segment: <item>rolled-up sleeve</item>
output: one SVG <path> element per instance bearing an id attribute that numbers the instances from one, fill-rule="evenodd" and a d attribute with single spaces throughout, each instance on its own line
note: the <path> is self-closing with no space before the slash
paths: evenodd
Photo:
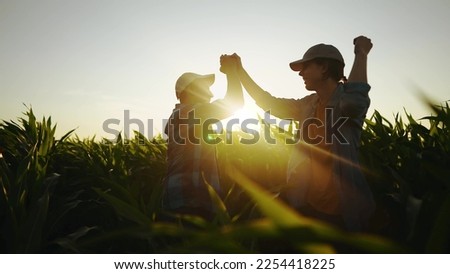
<path id="1" fill-rule="evenodd" d="M 344 91 L 339 104 L 341 110 L 343 115 L 354 118 L 361 116 L 365 116 L 368 109 L 370 105 L 370 99 L 368 95 L 371 88 L 370 84 L 359 82 L 352 82 L 344 84 Z"/>

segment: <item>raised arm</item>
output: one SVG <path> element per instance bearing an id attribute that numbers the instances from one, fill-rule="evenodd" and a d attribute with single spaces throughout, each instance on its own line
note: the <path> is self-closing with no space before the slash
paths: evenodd
<path id="1" fill-rule="evenodd" d="M 235 58 L 235 60 L 237 64 L 237 69 L 240 80 L 242 84 L 250 96 L 254 99 L 257 104 L 272 96 L 269 93 L 264 90 L 254 81 L 243 67 L 241 60 L 241 58 L 236 54 L 235 54 L 231 57 Z"/>
<path id="2" fill-rule="evenodd" d="M 230 55 L 222 55 L 220 59 L 220 65 L 221 63 L 220 71 L 226 74 L 227 80 L 227 91 L 225 96 L 222 102 L 227 105 L 227 107 L 231 109 L 236 110 L 244 106 L 244 101 L 241 82 L 240 83 L 237 67 L 235 62 L 230 58 L 233 58 L 233 55 L 229 56 Z"/>
<path id="3" fill-rule="evenodd" d="M 243 93 L 241 84 L 238 75 L 236 63 L 232 61 L 230 55 L 222 55 L 220 58 L 220 71 L 226 74 L 227 80 L 227 91 L 223 99 L 216 100 L 209 104 L 204 104 L 196 108 L 196 112 L 195 114 L 197 118 L 206 119 L 210 118 L 215 119 L 221 120 L 227 118 L 233 114 L 237 110 L 243 107 L 244 103 Z"/>
<path id="4" fill-rule="evenodd" d="M 370 99 L 368 95 L 370 88 L 367 77 L 367 57 L 373 45 L 372 46 L 371 40 L 363 36 L 356 37 L 353 42 L 354 46 L 355 59 L 348 79 L 346 91 L 341 98 L 340 105 L 343 114 L 349 117 L 358 118 L 364 118 L 370 105 Z"/>
<path id="5" fill-rule="evenodd" d="M 302 105 L 301 100 L 282 98 L 278 98 L 273 96 L 268 92 L 264 90 L 254 81 L 243 67 L 240 57 L 235 54 L 231 57 L 235 58 L 237 65 L 238 72 L 239 78 L 242 84 L 250 96 L 254 99 L 256 104 L 265 111 L 270 111 L 271 114 L 279 118 L 284 119 L 289 119 L 300 120 L 300 113 L 299 109 Z"/>
<path id="6" fill-rule="evenodd" d="M 348 82 L 353 82 L 368 83 L 367 72 L 367 60 L 368 54 L 373 46 L 370 39 L 364 36 L 360 36 L 355 38 L 353 42 L 355 47 L 354 48 L 355 57 L 354 61 L 353 66 L 350 73 L 348 78 Z"/>

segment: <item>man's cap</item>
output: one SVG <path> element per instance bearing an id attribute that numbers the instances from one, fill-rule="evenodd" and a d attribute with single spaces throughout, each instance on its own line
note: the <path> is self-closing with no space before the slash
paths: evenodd
<path id="1" fill-rule="evenodd" d="M 175 89 L 177 98 L 181 95 L 188 85 L 197 80 L 203 81 L 209 86 L 210 86 L 214 83 L 215 79 L 215 75 L 213 74 L 202 75 L 190 72 L 188 72 L 181 75 L 176 82 Z M 212 98 L 213 95 L 209 90 L 209 94 Z"/>
<path id="2" fill-rule="evenodd" d="M 340 62 L 344 65 L 345 65 L 344 59 L 338 49 L 334 46 L 321 43 L 313 46 L 306 51 L 302 59 L 292 62 L 290 64 L 291 69 L 295 71 L 299 71 L 302 69 L 302 65 L 306 62 L 317 58 L 324 58 L 336 60 Z"/>

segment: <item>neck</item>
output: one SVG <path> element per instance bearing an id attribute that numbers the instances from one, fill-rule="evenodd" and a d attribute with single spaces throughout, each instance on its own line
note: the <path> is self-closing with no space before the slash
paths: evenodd
<path id="1" fill-rule="evenodd" d="M 195 96 L 185 96 L 182 98 L 180 98 L 180 103 L 183 104 L 190 104 L 205 103 L 209 103 L 210 100 L 209 99 Z"/>
<path id="2" fill-rule="evenodd" d="M 330 79 L 325 80 L 323 83 L 316 91 L 319 97 L 319 102 L 323 104 L 325 104 L 330 98 L 337 87 L 338 86 L 338 82 L 336 82 Z"/>

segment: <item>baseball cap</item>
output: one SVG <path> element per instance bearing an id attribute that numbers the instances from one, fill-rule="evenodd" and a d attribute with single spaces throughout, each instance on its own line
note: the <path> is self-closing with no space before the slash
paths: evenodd
<path id="1" fill-rule="evenodd" d="M 336 60 L 340 62 L 344 65 L 345 65 L 344 59 L 338 49 L 334 46 L 321 43 L 313 46 L 307 50 L 304 54 L 302 59 L 292 62 L 290 64 L 291 69 L 295 71 L 300 71 L 302 67 L 303 63 L 318 58 L 326 58 Z"/>
<path id="2" fill-rule="evenodd" d="M 181 95 L 188 85 L 197 80 L 203 81 L 209 86 L 210 86 L 214 83 L 215 79 L 215 75 L 213 74 L 202 75 L 190 72 L 186 72 L 180 76 L 176 82 L 175 89 L 177 97 Z M 213 96 L 213 95 L 209 90 L 209 95 Z"/>

